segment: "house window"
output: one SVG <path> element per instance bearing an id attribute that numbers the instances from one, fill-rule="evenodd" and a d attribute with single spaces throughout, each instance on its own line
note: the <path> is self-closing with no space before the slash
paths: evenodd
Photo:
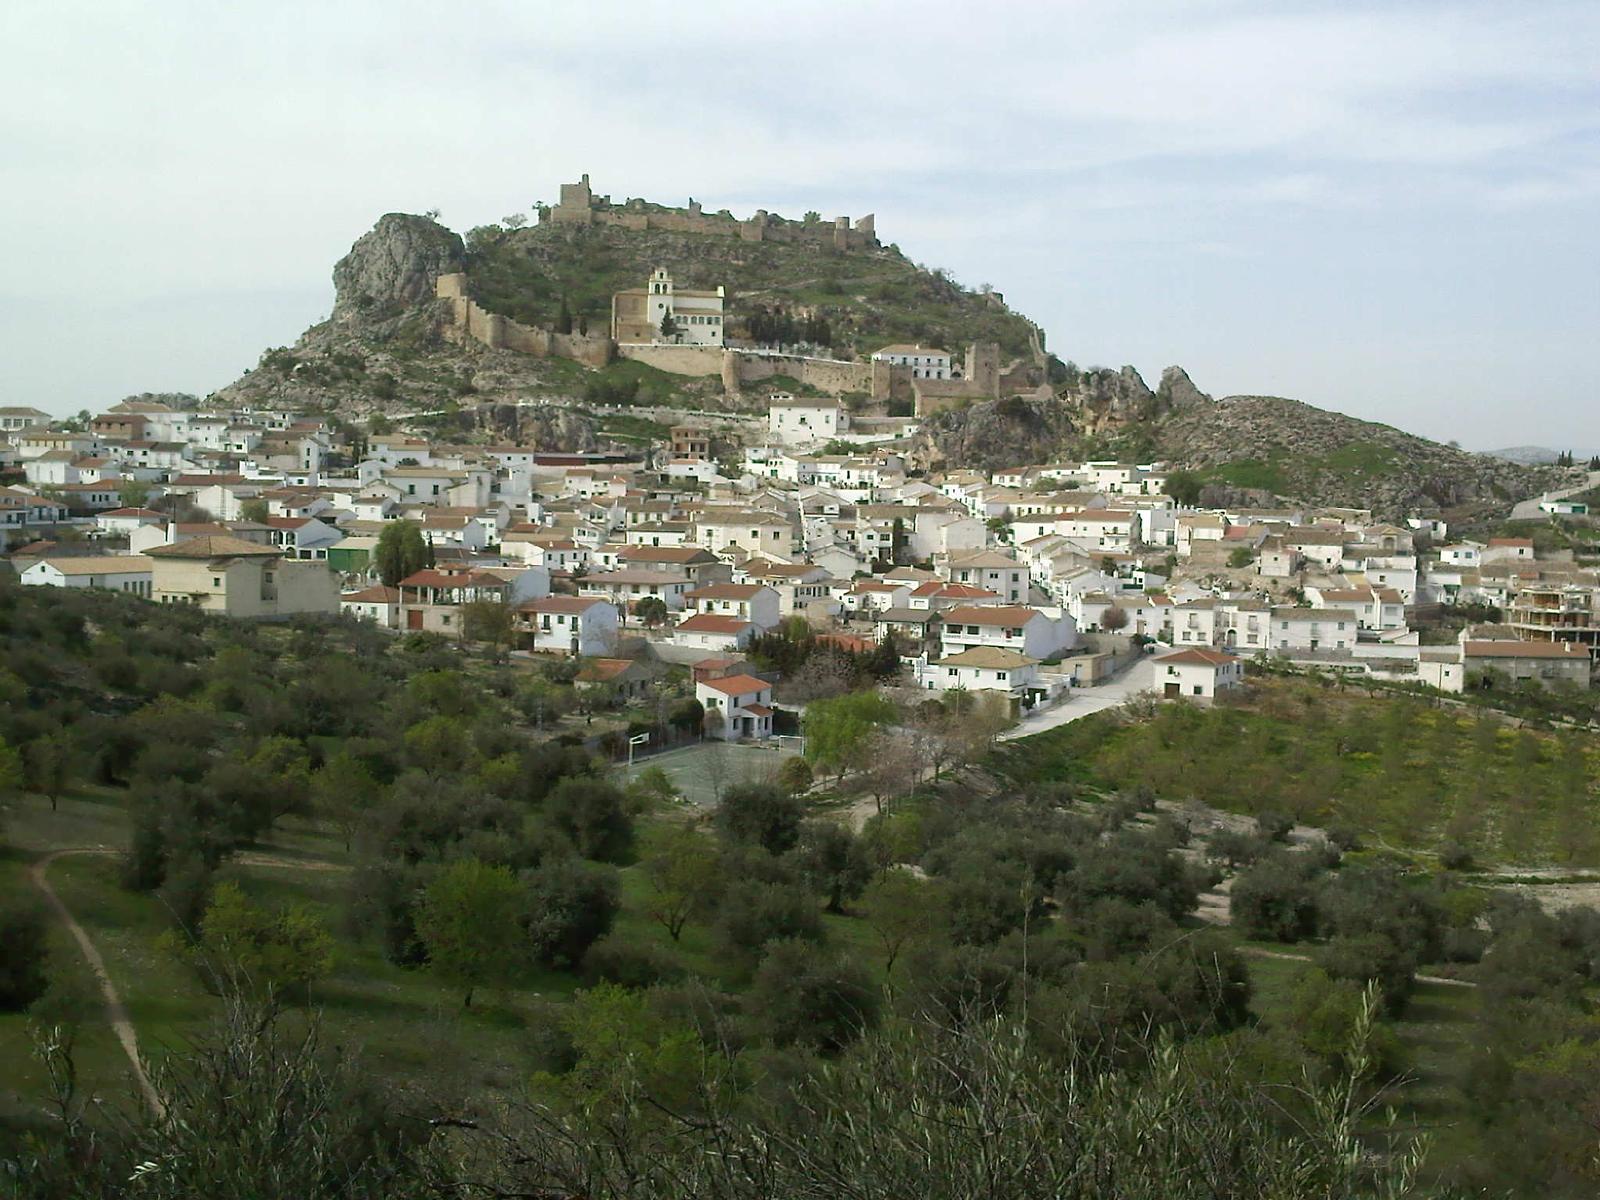
<path id="1" fill-rule="evenodd" d="M 212 582 L 213 588 L 219 588 L 223 585 L 220 577 L 214 577 Z"/>

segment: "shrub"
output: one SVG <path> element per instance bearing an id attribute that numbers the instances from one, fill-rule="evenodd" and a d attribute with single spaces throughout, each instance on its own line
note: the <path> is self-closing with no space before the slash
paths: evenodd
<path id="1" fill-rule="evenodd" d="M 1452 840 L 1442 843 L 1438 851 L 1438 860 L 1442 868 L 1449 871 L 1463 871 L 1471 868 L 1474 860 L 1470 850 L 1458 842 Z"/>
<path id="2" fill-rule="evenodd" d="M 1238 876 L 1231 889 L 1231 909 L 1235 926 L 1248 937 L 1284 942 L 1295 942 L 1311 936 L 1316 931 L 1318 914 L 1315 894 L 1308 865 L 1281 853 L 1258 863 Z"/>
<path id="3" fill-rule="evenodd" d="M 1403 1011 L 1414 985 L 1415 960 L 1409 952 L 1381 932 L 1335 937 L 1314 954 L 1315 962 L 1330 978 L 1348 980 L 1361 984 L 1372 982 L 1377 984 L 1384 1009 L 1392 1015 Z"/>
<path id="4" fill-rule="evenodd" d="M 659 946 L 615 933 L 610 933 L 593 944 L 583 959 L 583 976 L 589 984 L 605 981 L 629 988 L 640 989 L 663 983 L 677 982 L 687 974 L 682 964 Z"/>
<path id="5" fill-rule="evenodd" d="M 1272 842 L 1283 843 L 1287 842 L 1295 824 L 1294 819 L 1285 813 L 1260 813 L 1256 818 L 1257 831 L 1260 836 Z"/>
<path id="6" fill-rule="evenodd" d="M 823 951 L 803 941 L 789 940 L 772 943 L 758 970 L 747 1001 L 755 1027 L 776 1046 L 803 1045 L 821 1054 L 837 1053 L 876 1022 L 881 993 L 859 965 Z"/>
<path id="7" fill-rule="evenodd" d="M 44 914 L 36 905 L 11 899 L 0 909 L 0 1011 L 22 1011 L 45 993 L 49 982 L 46 969 L 48 960 L 47 928 Z"/>
<path id="8" fill-rule="evenodd" d="M 552 857 L 524 877 L 526 884 L 522 921 L 537 959 L 549 966 L 577 967 L 591 946 L 610 930 L 620 905 L 620 889 L 615 870 L 569 857 Z"/>
<path id="9" fill-rule="evenodd" d="M 736 842 L 759 845 L 773 855 L 783 854 L 795 846 L 799 839 L 804 805 L 795 795 L 781 787 L 767 784 L 749 783 L 732 786 L 724 793 L 716 815 L 717 824 L 724 835 Z"/>
<path id="10" fill-rule="evenodd" d="M 804 888 L 793 884 L 747 880 L 733 885 L 729 890 L 720 909 L 719 927 L 723 939 L 733 951 L 752 959 L 768 942 L 782 939 L 823 940 L 824 934 L 818 905 L 812 894 Z"/>

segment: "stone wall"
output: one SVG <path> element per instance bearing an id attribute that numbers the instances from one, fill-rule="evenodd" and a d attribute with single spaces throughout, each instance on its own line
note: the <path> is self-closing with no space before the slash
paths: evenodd
<path id="1" fill-rule="evenodd" d="M 566 357 L 594 367 L 605 367 L 615 356 L 637 361 L 670 373 L 692 377 L 721 376 L 726 392 L 736 393 L 746 384 L 780 375 L 789 376 L 800 383 L 836 395 L 853 391 L 868 392 L 873 386 L 873 364 L 796 356 L 751 354 L 715 346 L 618 344 L 606 335 L 559 334 L 549 329 L 526 326 L 502 315 L 485 310 L 468 296 L 468 278 L 460 272 L 439 275 L 435 294 L 451 306 L 452 325 L 458 337 L 469 338 L 491 348 L 510 350 L 538 357 Z"/>
<path id="2" fill-rule="evenodd" d="M 675 374 L 697 377 L 722 375 L 724 358 L 727 353 L 722 347 L 677 345 L 621 344 L 616 348 L 619 357 L 639 362 Z"/>
<path id="3" fill-rule="evenodd" d="M 724 348 L 669 345 L 622 344 L 616 348 L 620 357 L 643 363 L 671 373 L 696 377 L 721 376 L 726 392 L 738 392 L 744 385 L 781 375 L 790 377 L 803 384 L 835 395 L 851 391 L 867 391 L 871 385 L 871 369 L 868 363 L 779 355 L 757 355 Z"/>
<path id="4" fill-rule="evenodd" d="M 598 368 L 612 361 L 615 347 L 606 335 L 560 334 L 548 329 L 526 326 L 500 314 L 490 312 L 477 305 L 467 294 L 467 277 L 459 272 L 439 275 L 436 285 L 436 295 L 451 304 L 452 323 L 458 334 L 494 349 L 505 349 L 540 357 L 566 357 Z"/>
<path id="5" fill-rule="evenodd" d="M 543 211 L 544 216 L 558 223 L 586 225 L 613 225 L 637 231 L 661 231 L 738 238 L 748 241 L 775 241 L 818 244 L 842 250 L 877 247 L 874 214 L 869 214 L 851 223 L 848 217 L 838 217 L 830 221 L 789 221 L 760 209 L 751 219 L 739 220 L 725 210 L 707 215 L 693 199 L 686 209 L 660 208 L 634 198 L 617 207 L 606 197 L 595 197 L 589 185 L 589 177 L 585 174 L 578 183 L 561 185 L 559 203 Z"/>
<path id="6" fill-rule="evenodd" d="M 836 395 L 848 392 L 870 392 L 873 385 L 873 364 L 866 362 L 851 362 L 794 356 L 750 355 L 735 353 L 737 360 L 738 384 L 755 382 L 778 375 L 794 378 L 800 383 Z"/>

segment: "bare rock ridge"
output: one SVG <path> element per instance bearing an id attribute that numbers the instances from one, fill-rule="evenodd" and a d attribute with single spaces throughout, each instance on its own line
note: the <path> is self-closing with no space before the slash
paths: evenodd
<path id="1" fill-rule="evenodd" d="M 336 295 L 332 319 L 345 323 L 378 312 L 432 302 L 439 274 L 460 270 L 467 251 L 460 236 L 429 217 L 391 212 L 381 217 L 372 230 L 358 239 L 332 269 Z"/>

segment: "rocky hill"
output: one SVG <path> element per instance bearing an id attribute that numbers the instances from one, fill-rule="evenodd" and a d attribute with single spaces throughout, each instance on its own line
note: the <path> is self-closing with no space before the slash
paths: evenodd
<path id="1" fill-rule="evenodd" d="M 1032 354 L 1039 335 L 1031 322 L 1009 311 L 995 293 L 963 289 L 942 273 L 919 267 L 892 246 L 827 247 L 605 226 L 585 227 L 548 223 L 522 228 L 485 225 L 462 237 L 428 216 L 387 214 L 334 266 L 335 302 L 330 318 L 306 331 L 293 346 L 266 351 L 256 368 L 212 397 L 214 403 L 293 403 L 359 419 L 375 412 L 453 414 L 459 410 L 496 409 L 536 397 L 558 403 L 582 400 L 593 373 L 575 363 L 497 350 L 447 337 L 448 310 L 433 298 L 438 275 L 463 270 L 478 304 L 525 324 L 602 331 L 608 326 L 611 294 L 641 284 L 655 266 L 665 266 L 681 286 L 727 288 L 730 337 L 754 336 L 753 321 L 766 339 L 810 339 L 813 351 L 849 359 L 893 340 L 960 347 L 973 340 L 997 340 L 1008 358 Z M 714 409 L 726 403 L 719 382 L 640 372 L 635 364 L 619 366 L 630 375 L 650 374 L 650 401 Z"/>
<path id="2" fill-rule="evenodd" d="M 1215 400 L 1199 390 L 1180 367 L 1169 367 L 1153 390 L 1132 367 L 1081 371 L 1069 364 L 1054 399 L 1007 400 L 939 414 L 924 425 L 917 456 L 930 465 L 963 463 L 991 468 L 1072 456 L 1163 459 L 1193 471 L 1205 488 L 1206 502 L 1271 504 L 1275 499 L 1370 508 L 1391 518 L 1415 511 L 1470 513 L 1504 508 L 1513 500 L 1538 493 L 1561 475 L 1552 468 L 1527 466 L 1446 446 L 1395 429 L 1279 397 L 1233 396 Z"/>
<path id="3" fill-rule="evenodd" d="M 1007 358 L 1041 355 L 1042 334 L 988 289 L 969 290 L 909 260 L 897 247 L 868 244 L 844 248 L 606 225 L 485 226 L 462 237 L 429 217 L 388 213 L 334 266 L 334 311 L 290 347 L 266 351 L 257 368 L 210 398 L 215 403 L 285 403 L 317 408 L 351 421 L 376 413 L 426 413 L 439 431 L 526 438 L 554 448 L 587 449 L 604 430 L 580 403 L 595 392 L 596 372 L 566 359 L 540 358 L 448 338 L 449 309 L 433 297 L 438 274 L 464 270 L 477 303 L 525 324 L 604 329 L 613 292 L 640 284 L 652 268 L 664 265 L 682 286 L 728 288 L 729 333 L 734 339 L 757 328 L 811 341 L 817 351 L 851 358 L 894 340 L 961 348 L 972 340 L 997 341 Z M 1415 509 L 1492 508 L 1547 487 L 1557 472 L 1449 448 L 1385 427 L 1272 396 L 1211 399 L 1177 366 L 1166 370 L 1153 390 L 1132 367 L 1087 369 L 1049 359 L 1050 394 L 1008 398 L 940 414 L 927 422 L 913 453 L 923 465 L 1007 466 L 1065 456 L 1162 458 L 1196 471 L 1214 499 L 1242 497 L 1371 506 L 1391 516 Z M 654 405 L 718 409 L 732 403 L 718 380 L 669 376 L 629 362 L 603 369 Z"/>

